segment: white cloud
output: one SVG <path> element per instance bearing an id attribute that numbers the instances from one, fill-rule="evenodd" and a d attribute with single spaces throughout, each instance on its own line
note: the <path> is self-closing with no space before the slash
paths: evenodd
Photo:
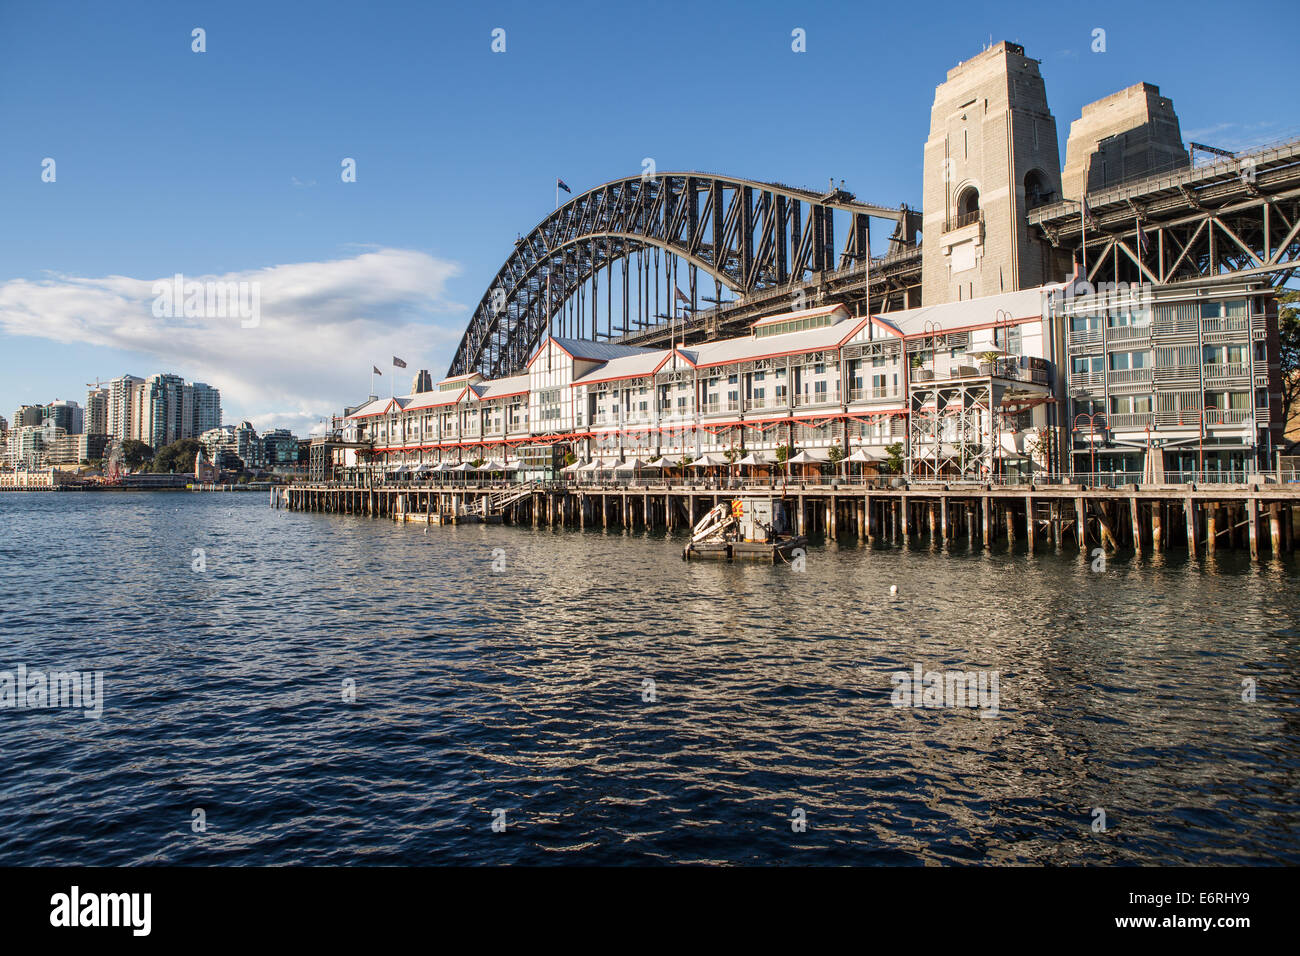
<path id="1" fill-rule="evenodd" d="M 174 372 L 221 388 L 226 422 L 248 417 L 259 429 L 288 426 L 305 435 L 320 418 L 365 397 L 372 363 L 387 376 L 398 372 L 398 391 L 406 389 L 415 370 L 425 368 L 440 376 L 464 330 L 468 308 L 445 300 L 445 283 L 459 273 L 459 266 L 412 250 L 378 249 L 340 260 L 289 264 L 222 275 L 185 275 L 185 282 L 260 282 L 260 325 L 243 329 L 239 318 L 160 318 L 153 316 L 154 284 L 172 277 L 141 279 L 119 276 L 93 278 L 56 274 L 37 281 L 17 279 L 0 283 L 0 331 L 65 343 L 82 343 L 135 352 L 152 363 L 148 368 L 104 369 L 104 379 L 126 373 L 148 375 L 159 371 Z M 394 354 L 408 361 L 408 370 L 390 368 Z M 376 390 L 387 390 L 390 384 L 376 377 Z"/>

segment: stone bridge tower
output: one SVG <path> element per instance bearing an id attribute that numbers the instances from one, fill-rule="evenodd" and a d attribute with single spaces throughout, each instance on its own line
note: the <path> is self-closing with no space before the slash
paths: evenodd
<path id="1" fill-rule="evenodd" d="M 1022 46 L 1002 41 L 948 71 L 947 80 L 936 88 L 929 135 L 924 150 L 922 304 L 927 306 L 1029 288 L 1064 278 L 1047 243 L 1031 233 L 1025 214 L 1036 205 L 1062 199 L 1061 172 L 1055 120 L 1049 109 L 1038 61 L 1025 56 Z"/>

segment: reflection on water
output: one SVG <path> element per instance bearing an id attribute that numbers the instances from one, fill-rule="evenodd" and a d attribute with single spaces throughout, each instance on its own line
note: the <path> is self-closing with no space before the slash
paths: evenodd
<path id="1" fill-rule="evenodd" d="M 1076 554 L 1030 556 L 815 545 L 801 574 L 783 566 L 682 563 L 679 537 L 498 527 L 423 528 L 361 518 L 270 512 L 261 494 L 0 495 L 1 551 L 10 601 L 0 624 L 1 668 L 62 666 L 105 671 L 105 717 L 92 722 L 71 711 L 0 709 L 0 744 L 9 766 L 0 793 L 0 864 L 588 862 L 714 861 L 751 863 L 1300 862 L 1297 808 L 1300 600 L 1294 563 L 1251 563 L 1225 552 L 1193 564 L 1177 556 L 1111 560 L 1101 574 Z M 891 707 L 892 674 L 919 664 L 927 670 L 998 671 L 1001 714 Z M 205 810 L 208 832 L 191 832 L 193 809 Z M 492 573 L 492 549 L 505 548 L 506 571 Z M 1257 701 L 1242 702 L 1243 679 L 1257 682 Z M 203 548 L 207 571 L 192 572 L 193 549 Z M 806 833 L 790 826 L 796 807 L 807 815 Z M 1093 833 L 1096 808 L 1105 810 L 1107 830 Z M 491 829 L 496 809 L 505 810 L 505 832 Z M 356 703 L 344 702 L 346 679 L 355 681 Z"/>

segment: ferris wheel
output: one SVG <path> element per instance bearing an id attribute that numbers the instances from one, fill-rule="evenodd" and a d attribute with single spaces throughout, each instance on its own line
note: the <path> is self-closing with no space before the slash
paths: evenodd
<path id="1" fill-rule="evenodd" d="M 110 484 L 120 484 L 126 471 L 124 459 L 122 442 L 115 437 L 110 443 L 105 455 L 104 477 L 106 482 Z"/>

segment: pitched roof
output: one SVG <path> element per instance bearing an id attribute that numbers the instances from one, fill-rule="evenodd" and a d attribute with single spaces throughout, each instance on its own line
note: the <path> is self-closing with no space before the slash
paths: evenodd
<path id="1" fill-rule="evenodd" d="M 1045 295 L 1052 290 L 1065 287 L 1064 282 L 1037 288 L 1011 292 L 875 315 L 873 319 L 878 325 L 888 326 L 906 336 L 928 334 L 927 322 L 937 324 L 941 333 L 995 325 L 1006 315 L 999 316 L 999 310 L 1012 316 L 1013 321 L 1038 318 L 1042 316 Z"/>
<path id="2" fill-rule="evenodd" d="M 573 385 L 586 385 L 613 380 L 643 377 L 653 375 L 666 361 L 670 356 L 670 350 L 660 349 L 656 350 L 643 350 L 640 354 L 627 355 L 611 359 L 575 378 Z"/>
<path id="3" fill-rule="evenodd" d="M 680 350 L 686 358 L 698 367 L 708 367 L 761 358 L 780 356 L 840 347 L 868 322 L 867 318 L 846 316 L 842 319 L 823 327 L 760 337 L 746 336 L 700 344 Z M 806 313 L 793 313 L 778 317 L 787 321 L 791 315 L 802 316 Z"/>
<path id="4" fill-rule="evenodd" d="M 752 323 L 750 328 L 761 328 L 773 324 L 830 314 L 842 309 L 847 317 L 849 310 L 842 304 L 833 304 L 825 306 L 801 310 L 765 317 Z"/>
<path id="5" fill-rule="evenodd" d="M 565 338 L 552 336 L 542 342 L 530 358 L 528 364 L 531 365 L 549 341 L 553 341 L 561 349 L 575 359 L 605 362 L 615 358 L 643 353 L 654 350 L 608 342 L 594 342 L 589 340 L 574 338 Z"/>
<path id="6" fill-rule="evenodd" d="M 524 373 L 499 379 L 483 381 L 474 384 L 471 388 L 474 394 L 481 400 L 485 400 L 523 393 L 529 391 L 529 375 Z"/>
<path id="7" fill-rule="evenodd" d="M 400 409 L 406 408 L 411 399 L 403 397 L 392 397 L 388 399 L 378 398 L 363 405 L 346 417 L 350 419 L 374 416 L 387 413 L 394 404 Z"/>

